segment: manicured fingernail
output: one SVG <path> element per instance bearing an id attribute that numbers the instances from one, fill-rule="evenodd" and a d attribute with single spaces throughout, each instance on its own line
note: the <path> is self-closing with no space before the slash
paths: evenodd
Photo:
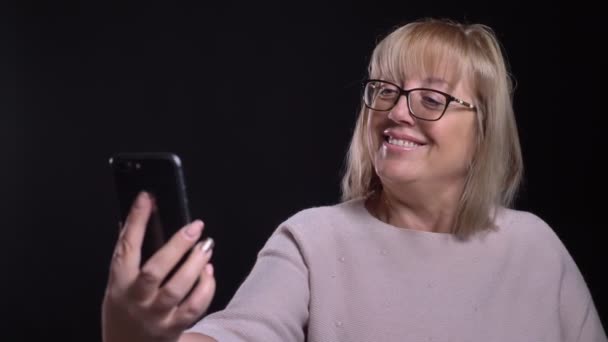
<path id="1" fill-rule="evenodd" d="M 205 267 L 205 272 L 209 275 L 213 275 L 214 270 L 212 264 L 207 264 Z"/>
<path id="2" fill-rule="evenodd" d="M 187 226 L 185 230 L 185 234 L 190 238 L 198 238 L 202 230 L 202 222 L 198 221 Z"/>
<path id="3" fill-rule="evenodd" d="M 202 245 L 201 250 L 205 253 L 209 252 L 214 246 L 214 240 L 210 237 L 208 237 L 204 242 Z"/>

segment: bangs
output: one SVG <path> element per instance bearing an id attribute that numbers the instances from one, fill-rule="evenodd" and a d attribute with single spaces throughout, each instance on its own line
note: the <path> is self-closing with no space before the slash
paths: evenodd
<path id="1" fill-rule="evenodd" d="M 469 66 L 466 61 L 470 60 L 467 56 L 467 43 L 465 37 L 459 32 L 448 27 L 418 27 L 414 26 L 406 30 L 397 30 L 387 37 L 378 45 L 373 54 L 370 65 L 370 78 L 387 80 L 402 85 L 407 81 L 412 79 L 429 80 L 439 80 L 447 82 L 449 89 L 453 89 L 466 73 Z"/>

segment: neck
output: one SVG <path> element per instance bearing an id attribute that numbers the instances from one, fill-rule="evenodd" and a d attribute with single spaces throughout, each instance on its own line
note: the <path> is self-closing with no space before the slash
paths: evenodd
<path id="1" fill-rule="evenodd" d="M 413 185 L 394 187 L 385 184 L 382 191 L 371 201 L 372 210 L 380 220 L 397 227 L 440 233 L 451 233 L 454 222 L 459 201 L 463 188 L 463 183 L 450 187 L 440 186 L 434 187 Z M 397 187 L 399 191 L 392 189 Z"/>

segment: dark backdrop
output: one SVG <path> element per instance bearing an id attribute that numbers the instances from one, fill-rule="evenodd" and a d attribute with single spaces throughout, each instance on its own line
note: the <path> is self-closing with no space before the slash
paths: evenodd
<path id="1" fill-rule="evenodd" d="M 148 2 L 144 4 L 82 2 L 20 3 L 4 22 L 3 38 L 9 51 L 3 55 L 2 135 L 4 151 L 2 210 L 5 221 L 2 255 L 4 307 L 10 333 L 26 334 L 20 341 L 52 336 L 64 340 L 99 340 L 99 311 L 110 257 L 116 235 L 116 212 L 107 158 L 116 151 L 171 151 L 180 155 L 184 164 L 193 214 L 207 222 L 206 232 L 217 240 L 214 256 L 218 288 L 211 312 L 223 308 L 253 264 L 256 253 L 279 223 L 300 209 L 337 202 L 343 161 L 359 104 L 359 86 L 375 42 L 393 27 L 424 15 L 485 23 L 494 28 L 506 49 L 516 84 L 515 104 L 526 166 L 525 184 L 516 207 L 534 212 L 546 220 L 564 241 L 585 276 L 604 321 L 608 312 L 606 282 L 600 278 L 607 253 L 599 243 L 600 213 L 593 203 L 592 148 L 580 145 L 599 141 L 599 129 L 590 121 L 575 121 L 576 107 L 564 92 L 561 27 L 565 25 L 557 7 L 491 4 L 382 2 L 376 4 L 322 3 L 261 4 L 255 1 L 208 3 Z M 582 142 L 574 137 L 583 130 L 589 133 Z"/>

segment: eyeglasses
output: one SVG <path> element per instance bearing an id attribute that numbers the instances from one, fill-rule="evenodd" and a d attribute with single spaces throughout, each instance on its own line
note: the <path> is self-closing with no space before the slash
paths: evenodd
<path id="1" fill-rule="evenodd" d="M 421 120 L 436 121 L 440 119 L 446 111 L 449 104 L 453 101 L 473 110 L 475 106 L 451 95 L 434 89 L 426 88 L 417 88 L 405 90 L 393 83 L 381 80 L 370 79 L 364 82 L 364 91 L 363 95 L 364 103 L 368 108 L 378 111 L 390 111 L 398 102 L 402 95 L 406 96 L 409 109 L 411 115 Z"/>

